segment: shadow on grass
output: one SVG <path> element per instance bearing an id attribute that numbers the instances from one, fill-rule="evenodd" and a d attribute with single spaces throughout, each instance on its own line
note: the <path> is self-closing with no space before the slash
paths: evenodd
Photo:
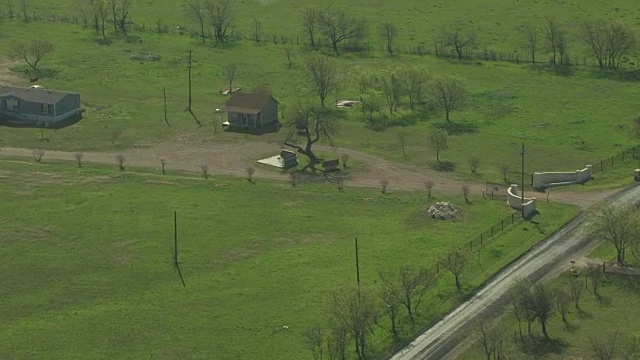
<path id="1" fill-rule="evenodd" d="M 542 338 L 536 337 L 530 337 L 532 338 L 527 338 L 523 341 L 519 343 L 519 347 L 523 353 L 530 355 L 537 359 L 546 357 L 552 354 L 558 355 L 564 352 L 568 345 L 566 342 L 559 340 L 546 340 Z"/>
<path id="2" fill-rule="evenodd" d="M 455 171 L 455 163 L 454 163 L 450 161 L 439 161 L 441 162 L 436 162 L 432 163 L 430 167 L 434 170 L 442 172 L 451 172 Z"/>
<path id="3" fill-rule="evenodd" d="M 596 78 L 613 80 L 624 81 L 640 81 L 640 69 L 634 70 L 609 69 L 597 69 L 592 72 L 592 75 Z"/>
<path id="4" fill-rule="evenodd" d="M 608 273 L 607 276 L 608 282 L 612 285 L 618 287 L 623 290 L 633 294 L 640 295 L 640 276 L 635 276 L 629 275 Z"/>
<path id="5" fill-rule="evenodd" d="M 477 133 L 479 130 L 478 125 L 472 123 L 466 122 L 455 122 L 450 123 L 438 123 L 434 125 L 437 128 L 447 131 L 449 135 L 460 135 Z"/>

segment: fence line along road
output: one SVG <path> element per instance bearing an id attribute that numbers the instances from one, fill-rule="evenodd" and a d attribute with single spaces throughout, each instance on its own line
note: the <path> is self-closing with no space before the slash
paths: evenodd
<path id="1" fill-rule="evenodd" d="M 458 346 L 471 331 L 474 321 L 484 315 L 500 313 L 508 302 L 508 290 L 515 279 L 528 279 L 535 282 L 547 279 L 568 268 L 571 261 L 596 245 L 600 240 L 588 236 L 583 227 L 586 221 L 584 212 L 571 221 L 492 278 L 467 301 L 454 310 L 418 337 L 411 343 L 393 356 L 390 360 L 445 359 L 450 358 Z M 640 194 L 640 186 L 634 184 L 618 192 L 603 201 L 622 204 L 632 204 L 638 202 Z"/>

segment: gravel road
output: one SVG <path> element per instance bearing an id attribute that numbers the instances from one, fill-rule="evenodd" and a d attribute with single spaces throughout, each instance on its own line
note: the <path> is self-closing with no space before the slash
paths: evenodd
<path id="1" fill-rule="evenodd" d="M 471 331 L 473 321 L 483 315 L 500 315 L 508 301 L 507 291 L 515 279 L 529 279 L 534 282 L 547 280 L 570 268 L 570 260 L 578 259 L 597 245 L 598 241 L 588 236 L 583 226 L 587 222 L 584 212 L 515 262 L 496 275 L 469 300 L 461 305 L 391 358 L 393 360 L 401 360 L 452 359 L 460 351 L 465 338 Z M 637 202 L 640 195 L 640 187 L 632 185 L 604 200 L 622 204 L 628 204 Z"/>

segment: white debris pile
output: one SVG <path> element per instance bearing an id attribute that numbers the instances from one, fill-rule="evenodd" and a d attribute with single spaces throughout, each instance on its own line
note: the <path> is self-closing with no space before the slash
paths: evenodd
<path id="1" fill-rule="evenodd" d="M 456 217 L 458 210 L 454 205 L 448 202 L 437 202 L 430 206 L 427 212 L 428 216 L 435 219 L 446 220 L 451 219 Z"/>

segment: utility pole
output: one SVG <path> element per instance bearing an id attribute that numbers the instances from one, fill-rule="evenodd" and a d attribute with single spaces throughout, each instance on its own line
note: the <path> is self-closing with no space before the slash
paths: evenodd
<path id="1" fill-rule="evenodd" d="M 360 287 L 360 276 L 359 265 L 358 246 L 358 240 L 356 236 L 355 241 L 355 252 L 356 266 L 356 270 L 357 280 L 358 290 Z"/>
<path id="2" fill-rule="evenodd" d="M 174 211 L 174 264 L 176 268 L 179 268 L 178 259 L 178 250 L 177 221 L 177 211 Z"/>
<path id="3" fill-rule="evenodd" d="M 168 127 L 170 127 L 170 124 L 167 117 L 167 103 L 166 92 L 166 88 L 167 87 L 163 86 L 163 94 L 164 112 L 164 119 Z"/>
<path id="4" fill-rule="evenodd" d="M 189 89 L 188 98 L 188 111 L 190 111 L 191 113 L 192 103 L 192 82 L 191 78 L 192 60 L 192 50 L 189 50 L 188 72 L 188 85 Z"/>
<path id="5" fill-rule="evenodd" d="M 524 220 L 524 195 L 525 191 L 524 186 L 524 171 L 525 151 L 525 147 L 524 143 L 522 143 L 521 156 L 521 215 Z"/>

